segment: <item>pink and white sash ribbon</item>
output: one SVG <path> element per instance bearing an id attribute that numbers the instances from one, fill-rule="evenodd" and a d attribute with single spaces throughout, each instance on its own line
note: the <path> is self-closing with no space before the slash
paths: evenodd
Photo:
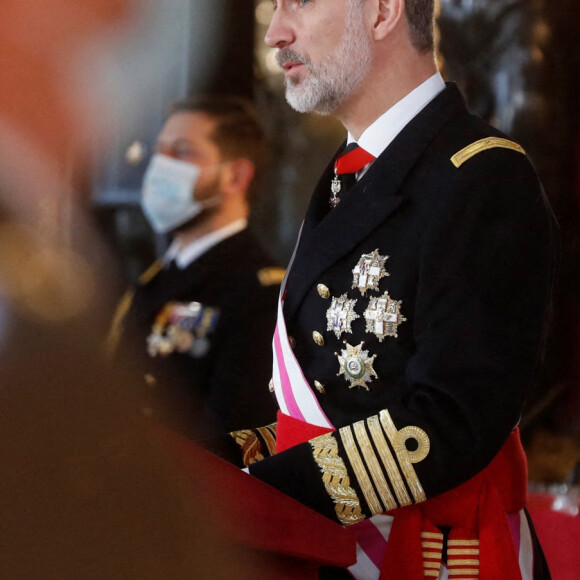
<path id="1" fill-rule="evenodd" d="M 277 323 L 273 340 L 273 379 L 274 390 L 280 410 L 286 415 L 317 426 L 334 429 L 333 425 L 326 416 L 319 403 L 311 387 L 305 378 L 301 368 L 291 348 L 283 314 L 283 306 L 288 276 L 296 254 L 296 250 L 300 241 L 301 229 L 298 236 L 298 240 L 281 286 L 278 307 Z"/>

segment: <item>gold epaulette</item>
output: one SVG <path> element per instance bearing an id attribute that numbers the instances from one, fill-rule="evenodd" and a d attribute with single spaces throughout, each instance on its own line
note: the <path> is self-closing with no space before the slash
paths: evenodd
<path id="1" fill-rule="evenodd" d="M 277 267 L 267 267 L 259 270 L 257 274 L 260 284 L 264 286 L 280 285 L 285 275 L 285 269 Z"/>
<path id="2" fill-rule="evenodd" d="M 490 137 L 479 140 L 467 146 L 451 157 L 451 161 L 456 168 L 458 168 L 474 156 L 484 151 L 494 148 L 503 148 L 513 150 L 526 155 L 525 150 L 518 144 L 512 141 L 506 139 L 494 137 Z"/>

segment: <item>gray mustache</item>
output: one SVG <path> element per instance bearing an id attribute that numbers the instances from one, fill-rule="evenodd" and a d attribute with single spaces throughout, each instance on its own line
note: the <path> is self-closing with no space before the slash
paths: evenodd
<path id="1" fill-rule="evenodd" d="M 290 62 L 294 62 L 302 64 L 308 64 L 311 62 L 307 58 L 300 55 L 296 52 L 289 48 L 282 48 L 277 52 L 276 57 L 277 64 L 280 66 Z"/>

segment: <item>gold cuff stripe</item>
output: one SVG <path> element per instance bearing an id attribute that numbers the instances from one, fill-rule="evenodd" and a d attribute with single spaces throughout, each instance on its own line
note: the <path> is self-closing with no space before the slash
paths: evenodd
<path id="1" fill-rule="evenodd" d="M 368 426 L 382 462 L 392 484 L 398 501 L 400 506 L 410 505 L 412 501 L 408 493 L 398 467 L 383 433 L 378 416 L 371 416 L 367 421 Z"/>
<path id="2" fill-rule="evenodd" d="M 440 560 L 441 558 L 441 551 L 436 552 L 426 551 L 422 551 L 422 556 L 424 560 L 431 559 L 436 559 Z"/>
<path id="3" fill-rule="evenodd" d="M 477 569 L 456 569 L 448 568 L 448 572 L 450 577 L 457 576 L 474 576 L 478 577 L 479 575 L 479 570 Z"/>
<path id="4" fill-rule="evenodd" d="M 439 569 L 435 570 L 424 570 L 424 576 L 427 577 L 438 577 L 439 575 Z"/>
<path id="5" fill-rule="evenodd" d="M 443 542 L 422 542 L 422 547 L 425 548 L 430 548 L 440 550 L 442 550 L 443 546 Z"/>
<path id="6" fill-rule="evenodd" d="M 464 549 L 448 548 L 447 553 L 452 556 L 461 556 L 474 555 L 479 556 L 479 549 L 475 548 L 469 549 Z"/>
<path id="7" fill-rule="evenodd" d="M 421 537 L 424 538 L 428 538 L 437 539 L 442 541 L 443 539 L 443 535 L 442 533 L 430 532 L 421 532 Z"/>
<path id="8" fill-rule="evenodd" d="M 332 434 L 327 434 L 310 440 L 314 459 L 322 473 L 322 479 L 326 490 L 335 504 L 335 511 L 340 522 L 344 525 L 350 525 L 362 521 L 365 517 L 361 510 L 360 501 L 355 490 L 350 487 L 350 481 L 346 467 L 338 452 L 338 443 Z"/>
<path id="9" fill-rule="evenodd" d="M 263 439 L 268 449 L 269 455 L 271 456 L 276 454 L 276 440 L 271 431 L 268 427 L 261 427 L 257 429 L 257 430 Z"/>
<path id="10" fill-rule="evenodd" d="M 513 150 L 526 155 L 525 150 L 518 144 L 512 141 L 502 138 L 493 137 L 489 138 L 485 138 L 477 141 L 464 148 L 451 157 L 451 161 L 456 168 L 458 168 L 474 156 L 484 151 L 495 148 L 503 148 Z"/>
<path id="11" fill-rule="evenodd" d="M 435 569 L 439 570 L 441 566 L 441 562 L 431 561 L 433 562 L 424 562 L 424 569 Z"/>
<path id="12" fill-rule="evenodd" d="M 427 498 L 422 486 L 411 463 L 419 457 L 423 459 L 428 455 L 430 447 L 429 439 L 425 432 L 418 427 L 410 426 L 406 427 L 400 431 L 397 430 L 387 410 L 380 411 L 380 421 L 392 445 L 399 462 L 401 469 L 413 496 L 417 503 L 425 501 Z M 418 447 L 411 455 L 407 449 L 405 443 L 410 438 L 416 439 Z"/>
<path id="13" fill-rule="evenodd" d="M 369 468 L 376 489 L 382 501 L 384 509 L 381 511 L 387 511 L 398 508 L 398 506 L 391 492 L 373 448 L 365 427 L 365 421 L 359 421 L 353 425 L 355 434 L 365 460 Z"/>
<path id="14" fill-rule="evenodd" d="M 235 431 L 230 434 L 241 449 L 242 453 L 242 461 L 244 466 L 247 467 L 252 464 L 262 460 L 264 457 L 262 453 L 262 447 L 257 435 L 251 430 L 241 430 L 239 431 Z"/>
<path id="15" fill-rule="evenodd" d="M 455 559 L 451 561 L 453 562 L 449 562 L 449 566 L 479 566 L 479 560 L 477 559 L 459 559 L 455 560 Z"/>
<path id="16" fill-rule="evenodd" d="M 470 540 L 455 540 L 451 539 L 447 541 L 450 547 L 466 546 L 479 546 L 479 541 L 478 539 Z"/>
<path id="17" fill-rule="evenodd" d="M 373 515 L 381 513 L 384 511 L 374 490 L 368 474 L 361 457 L 356 446 L 351 428 L 348 426 L 340 429 L 340 435 L 346 451 L 349 460 L 351 464 L 370 510 Z"/>

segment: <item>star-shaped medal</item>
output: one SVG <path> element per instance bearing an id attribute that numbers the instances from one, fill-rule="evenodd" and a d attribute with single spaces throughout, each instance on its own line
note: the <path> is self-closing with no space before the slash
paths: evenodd
<path id="1" fill-rule="evenodd" d="M 360 317 L 353 309 L 357 301 L 356 299 L 349 300 L 346 293 L 337 298 L 333 296 L 331 304 L 326 313 L 327 323 L 327 330 L 334 332 L 337 338 L 340 338 L 341 332 L 352 333 L 351 324 L 354 320 Z"/>
<path id="2" fill-rule="evenodd" d="M 345 341 L 346 349 L 342 350 L 340 355 L 336 352 L 340 366 L 340 370 L 337 376 L 344 375 L 346 381 L 350 382 L 350 389 L 359 386 L 369 391 L 368 383 L 372 382 L 373 378 L 379 378 L 372 366 L 377 355 L 368 356 L 368 351 L 362 349 L 364 342 L 356 346 L 352 346 Z"/>
<path id="3" fill-rule="evenodd" d="M 352 288 L 358 288 L 363 296 L 369 290 L 379 291 L 378 283 L 383 277 L 391 275 L 386 270 L 385 263 L 389 256 L 383 256 L 379 254 L 379 250 L 375 249 L 374 251 L 368 254 L 363 254 L 355 267 L 352 271 L 353 275 L 353 281 Z"/>
<path id="4" fill-rule="evenodd" d="M 381 343 L 386 336 L 397 337 L 398 325 L 407 320 L 400 312 L 402 301 L 392 300 L 386 291 L 382 296 L 370 298 L 368 306 L 364 313 L 364 317 L 366 321 L 366 331 L 375 334 Z"/>

